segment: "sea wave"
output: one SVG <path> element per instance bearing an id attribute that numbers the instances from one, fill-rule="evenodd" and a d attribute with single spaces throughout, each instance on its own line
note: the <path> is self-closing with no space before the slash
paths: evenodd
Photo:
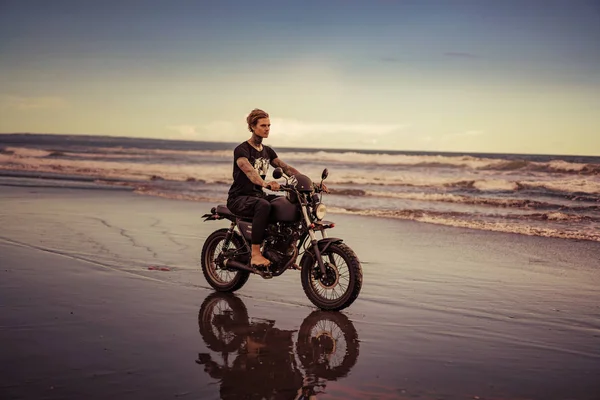
<path id="1" fill-rule="evenodd" d="M 96 156 L 101 156 L 104 154 L 108 154 L 117 157 L 121 157 L 125 156 L 130 157 L 141 157 L 150 158 L 153 156 L 163 156 L 186 157 L 202 157 L 215 158 L 232 159 L 233 155 L 233 150 L 183 150 L 161 149 L 143 149 L 116 147 L 112 147 L 110 148 L 96 148 L 94 149 Z M 90 153 L 80 153 L 78 154 L 85 155 Z"/>
<path id="2" fill-rule="evenodd" d="M 511 171 L 525 171 L 591 175 L 600 175 L 600 164 L 579 163 L 557 160 L 542 162 L 523 160 L 509 160 L 468 156 L 424 155 L 386 154 L 385 153 L 369 154 L 354 152 L 337 153 L 321 151 L 311 153 L 280 153 L 282 158 L 293 160 L 316 161 L 323 163 L 358 164 L 366 164 L 384 166 L 396 166 L 430 168 L 460 168 L 476 170 Z"/>
<path id="3" fill-rule="evenodd" d="M 210 183 L 228 182 L 231 178 L 230 168 L 208 168 L 199 164 L 195 165 L 183 164 L 179 165 L 169 164 L 140 163 L 102 160 L 56 159 L 46 157 L 42 158 L 30 157 L 15 157 L 11 155 L 0 154 L 0 170 L 56 173 L 87 176 L 102 178 L 120 179 L 124 181 L 149 180 L 193 181 L 200 180 Z"/>
<path id="4" fill-rule="evenodd" d="M 584 211 L 600 211 L 600 205 L 580 206 L 572 206 L 528 199 L 520 198 L 494 198 L 478 196 L 471 196 L 448 193 L 405 192 L 400 192 L 378 191 L 358 189 L 338 189 L 332 188 L 331 193 L 336 195 L 349 196 L 362 196 L 382 198 L 389 198 L 420 201 L 427 201 L 453 203 L 473 205 L 480 205 L 504 208 L 516 208 L 530 210 L 559 210 Z"/>
<path id="5" fill-rule="evenodd" d="M 500 158 L 478 157 L 466 155 L 420 155 L 376 153 L 319 151 L 291 151 L 283 149 L 277 152 L 282 159 L 298 162 L 309 163 L 353 165 L 363 165 L 399 167 L 466 169 L 476 171 L 508 171 L 573 174 L 584 175 L 600 175 L 600 164 L 574 162 L 558 159 L 547 161 L 536 161 L 521 159 L 508 160 Z M 101 159 L 121 158 L 125 156 L 134 159 L 151 158 L 155 156 L 169 156 L 174 159 L 184 159 L 196 157 L 202 157 L 227 160 L 232 158 L 233 150 L 188 150 L 154 149 L 126 147 L 102 147 L 81 149 L 77 151 L 65 150 L 46 150 L 18 147 L 5 147 L 1 153 L 13 155 L 17 157 L 47 157 L 60 152 L 66 157 L 75 157 Z"/>
<path id="6" fill-rule="evenodd" d="M 443 192 L 457 190 L 486 193 L 491 192 L 511 192 L 534 191 L 537 195 L 556 196 L 581 201 L 600 202 L 600 180 L 594 177 L 543 177 L 538 180 L 516 180 L 504 179 L 492 175 L 488 177 L 480 176 L 476 179 L 462 179 L 452 175 L 444 176 L 433 174 L 425 174 L 412 171 L 389 171 L 385 173 L 357 168 L 342 168 L 331 172 L 327 181 L 328 185 L 346 186 L 345 190 L 353 190 L 347 186 L 372 187 L 387 187 L 427 188 Z M 145 180 L 190 181 L 199 181 L 211 184 L 228 184 L 232 181 L 230 164 L 218 164 L 207 162 L 203 164 L 163 164 L 159 163 L 89 159 L 70 159 L 51 157 L 51 153 L 34 149 L 27 149 L 18 156 L 8 153 L 0 154 L 0 170 L 57 173 L 77 175 L 128 181 Z M 313 177 L 321 174 L 315 166 L 308 168 L 305 172 Z"/>
<path id="7" fill-rule="evenodd" d="M 571 210 L 552 211 L 521 214 L 496 214 L 492 211 L 488 214 L 454 211 L 441 211 L 418 209 L 406 209 L 396 210 L 365 208 L 349 208 L 329 206 L 328 211 L 333 214 L 346 214 L 385 218 L 410 220 L 443 225 L 483 230 L 539 236 L 570 239 L 600 241 L 600 231 L 597 227 L 600 223 L 600 218 L 595 218 L 590 216 L 570 213 Z M 134 192 L 138 194 L 181 200 L 208 202 L 215 204 L 225 204 L 227 195 L 213 196 L 175 192 L 147 186 L 137 186 Z M 573 224 L 578 224 L 577 229 L 573 229 Z"/>
<path id="8" fill-rule="evenodd" d="M 600 181 L 585 179 L 554 179 L 556 180 L 536 181 L 524 181 L 518 182 L 518 190 L 534 190 L 543 191 L 544 194 L 552 196 L 566 197 L 572 200 L 585 201 L 600 202 Z"/>
<path id="9" fill-rule="evenodd" d="M 490 192 L 497 192 L 506 193 L 528 191 L 536 191 L 538 195 L 544 195 L 580 201 L 600 202 L 600 182 L 586 179 L 574 180 L 575 179 L 547 181 L 513 181 L 498 179 L 491 179 L 469 180 L 446 178 L 448 179 L 418 179 L 409 182 L 406 178 L 395 179 L 391 177 L 382 178 L 376 181 L 363 177 L 357 177 L 352 179 L 330 179 L 327 184 L 335 184 L 347 186 L 342 189 L 334 189 L 336 194 L 349 195 L 364 195 L 360 189 L 346 188 L 354 185 L 364 186 L 364 185 L 385 187 L 390 186 L 428 189 L 445 191 L 456 189 L 481 193 Z"/>
<path id="10" fill-rule="evenodd" d="M 348 209 L 337 207 L 330 207 L 329 211 L 334 213 L 409 220 L 456 227 L 527 235 L 568 239 L 600 241 L 600 232 L 596 224 L 587 228 L 579 227 L 576 231 L 570 226 L 574 222 L 591 222 L 591 218 L 561 213 L 541 213 L 522 216 L 513 216 L 509 219 L 505 216 L 497 217 L 493 215 L 485 216 L 475 216 L 471 214 L 456 212 L 440 212 L 420 210 L 378 210 Z M 532 224 L 538 221 L 544 222 L 551 221 L 564 226 L 548 226 Z"/>
<path id="11" fill-rule="evenodd" d="M 31 157 L 36 158 L 46 157 L 50 155 L 52 151 L 45 150 L 32 148 L 8 147 L 0 149 L 0 154 L 10 156 L 21 158 L 27 158 Z"/>
<path id="12" fill-rule="evenodd" d="M 480 179 L 478 180 L 465 180 L 451 181 L 443 184 L 443 186 L 451 188 L 462 188 L 475 189 L 481 191 L 515 191 L 519 189 L 519 183 L 516 181 L 512 181 L 504 179 Z"/>
<path id="13" fill-rule="evenodd" d="M 357 208 L 334 206 L 335 202 L 328 203 L 328 210 L 334 214 L 350 214 L 384 218 L 403 219 L 458 227 L 550 237 L 600 241 L 600 218 L 597 213 L 599 206 L 584 207 L 579 211 L 580 206 L 570 206 L 552 210 L 552 204 L 538 201 L 511 199 L 479 199 L 475 197 L 443 193 L 393 193 L 360 189 L 363 191 L 351 192 L 364 198 L 385 196 L 430 201 L 490 205 L 489 213 L 476 212 L 472 209 L 465 211 L 455 207 L 446 207 L 446 210 L 430 209 L 379 209 L 372 207 L 378 202 L 366 201 L 351 202 L 356 204 Z M 101 187 L 108 185 L 115 187 L 129 187 L 137 194 L 171 199 L 224 204 L 226 200 L 226 192 L 213 185 L 200 185 L 194 192 L 187 182 L 171 182 L 159 180 L 140 182 L 129 182 L 97 179 L 93 181 Z M 522 211 L 499 214 L 493 207 L 500 208 L 515 207 L 535 211 L 528 213 Z M 84 183 L 91 182 L 88 178 Z M 576 213 L 583 210 L 583 214 Z"/>
<path id="14" fill-rule="evenodd" d="M 600 222 L 600 218 L 592 217 L 588 215 L 575 214 L 569 213 L 570 209 L 565 209 L 558 211 L 538 212 L 522 214 L 504 214 L 500 215 L 495 213 L 483 214 L 455 211 L 439 211 L 419 209 L 400 209 L 402 210 L 348 208 L 329 206 L 328 209 L 330 213 L 347 214 L 354 214 L 370 216 L 419 220 L 426 219 L 471 221 L 476 224 L 480 224 L 484 219 L 499 219 L 505 222 L 509 220 L 528 221 L 554 221 L 559 222 L 596 223 Z M 207 202 L 220 203 L 224 204 L 226 201 L 226 195 L 218 196 L 207 196 L 203 194 L 194 194 L 171 191 L 146 185 L 134 185 L 134 192 L 140 194 L 148 195 L 180 200 L 189 200 Z M 600 241 L 600 232 L 597 233 Z"/>
<path id="15" fill-rule="evenodd" d="M 273 146 L 281 158 L 317 181 L 326 166 L 330 172 L 326 182 L 333 194 L 326 199 L 329 210 L 335 212 L 389 218 L 396 218 L 461 227 L 576 239 L 597 240 L 600 232 L 600 157 L 499 154 L 473 154 L 349 151 L 278 148 Z M 59 137 L 18 135 L 8 137 L 0 146 L 0 184 L 64 187 L 127 189 L 141 195 L 223 204 L 232 180 L 232 155 L 235 144 L 144 140 L 140 139 Z"/>
<path id="16" fill-rule="evenodd" d="M 327 183 L 348 186 L 360 185 L 358 186 L 386 186 L 424 188 L 435 188 L 443 190 L 461 189 L 484 192 L 511 192 L 520 190 L 521 186 L 519 181 L 514 181 L 492 177 L 487 178 L 481 177 L 478 179 L 465 179 L 454 176 L 439 177 L 426 174 L 399 172 L 382 174 L 376 171 L 369 171 L 361 170 L 336 175 L 330 174 Z"/>
<path id="17" fill-rule="evenodd" d="M 232 157 L 232 150 L 180 150 L 158 149 L 148 149 L 124 147 L 88 147 L 90 148 L 76 147 L 73 149 L 44 149 L 40 149 L 24 147 L 17 147 L 9 146 L 0 150 L 0 153 L 12 155 L 19 157 L 46 157 L 52 154 L 62 153 L 66 156 L 72 156 L 92 158 L 121 158 L 125 156 L 133 158 L 147 158 L 156 155 L 190 156 L 209 157 Z"/>

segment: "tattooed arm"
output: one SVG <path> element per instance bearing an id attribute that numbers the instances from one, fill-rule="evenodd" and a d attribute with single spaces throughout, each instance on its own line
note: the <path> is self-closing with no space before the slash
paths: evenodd
<path id="1" fill-rule="evenodd" d="M 246 175 L 250 181 L 256 185 L 260 186 L 264 188 L 269 186 L 273 190 L 279 190 L 279 185 L 276 181 L 268 182 L 264 181 L 257 172 L 246 157 L 239 157 L 236 162 L 238 166 Z"/>
<path id="2" fill-rule="evenodd" d="M 291 175 L 300 174 L 300 172 L 291 166 L 287 164 L 280 159 L 279 158 L 275 158 L 271 163 L 273 167 L 280 167 L 286 175 L 291 176 Z M 327 186 L 323 183 L 319 184 L 315 184 L 315 187 L 320 189 L 327 193 L 329 193 L 329 188 L 328 190 Z"/>
<path id="3" fill-rule="evenodd" d="M 299 171 L 284 162 L 279 158 L 274 158 L 276 159 L 272 160 L 271 165 L 275 167 L 280 167 L 286 175 L 290 176 L 292 175 L 299 174 Z"/>

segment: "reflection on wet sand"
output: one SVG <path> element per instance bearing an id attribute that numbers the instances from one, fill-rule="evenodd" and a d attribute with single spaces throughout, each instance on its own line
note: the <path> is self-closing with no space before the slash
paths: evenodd
<path id="1" fill-rule="evenodd" d="M 316 399 L 318 394 L 324 392 L 327 382 L 345 377 L 357 362 L 359 351 L 358 335 L 351 321 L 343 313 L 318 311 L 311 312 L 301 323 L 299 330 L 283 330 L 276 327 L 276 321 L 249 317 L 247 309 L 242 299 L 234 295 L 216 292 L 210 295 L 204 300 L 198 315 L 199 330 L 202 338 L 212 353 L 199 353 L 196 362 L 204 366 L 204 371 L 220 382 L 220 395 L 222 399 Z"/>

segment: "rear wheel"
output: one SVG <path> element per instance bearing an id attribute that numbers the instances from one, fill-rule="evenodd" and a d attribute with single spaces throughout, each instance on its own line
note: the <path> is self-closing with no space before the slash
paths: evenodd
<path id="1" fill-rule="evenodd" d="M 242 300 L 233 294 L 223 293 L 216 292 L 210 295 L 205 299 L 201 306 L 198 317 L 199 331 L 208 348 L 217 352 L 232 352 L 237 350 L 240 346 L 244 339 L 244 335 L 239 333 L 245 331 L 249 325 L 249 319 L 247 310 Z"/>
<path id="2" fill-rule="evenodd" d="M 313 257 L 305 257 L 302 267 L 301 276 L 302 285 L 305 293 L 311 302 L 322 310 L 340 310 L 350 306 L 359 295 L 362 285 L 362 270 L 360 262 L 352 249 L 343 243 L 333 243 L 320 255 L 325 266 L 326 274 L 321 274 L 317 260 Z"/>
<path id="3" fill-rule="evenodd" d="M 212 233 L 206 240 L 203 247 L 201 257 L 201 266 L 204 276 L 207 281 L 215 290 L 223 292 L 233 292 L 241 288 L 247 281 L 250 273 L 247 271 L 228 269 L 223 264 L 227 252 L 232 255 L 237 250 L 242 250 L 243 244 L 240 238 L 235 233 L 225 247 L 225 240 L 229 229 L 222 228 Z"/>

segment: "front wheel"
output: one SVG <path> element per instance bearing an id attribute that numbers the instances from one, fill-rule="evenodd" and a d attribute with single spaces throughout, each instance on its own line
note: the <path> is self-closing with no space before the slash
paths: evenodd
<path id="1" fill-rule="evenodd" d="M 331 381 L 347 375 L 356 363 L 359 355 L 359 345 L 358 334 L 352 322 L 342 313 L 317 310 L 312 312 L 303 322 L 300 327 L 296 347 L 299 358 L 306 372 L 314 375 L 319 378 L 324 378 Z"/>
<path id="2" fill-rule="evenodd" d="M 351 305 L 358 296 L 362 286 L 362 270 L 360 262 L 352 249 L 344 243 L 332 243 L 321 255 L 326 271 L 324 275 L 320 272 L 319 265 L 315 257 L 307 257 L 302 265 L 301 278 L 303 288 L 306 295 L 312 303 L 321 309 L 331 311 L 343 309 Z"/>
<path id="3" fill-rule="evenodd" d="M 226 253 L 233 254 L 238 251 L 242 251 L 243 244 L 240 238 L 234 234 L 228 243 L 224 243 L 229 229 L 222 228 L 212 233 L 206 240 L 203 247 L 201 255 L 201 267 L 206 280 L 215 290 L 222 292 L 233 292 L 241 288 L 247 282 L 249 275 L 249 271 L 227 269 L 223 264 Z"/>

